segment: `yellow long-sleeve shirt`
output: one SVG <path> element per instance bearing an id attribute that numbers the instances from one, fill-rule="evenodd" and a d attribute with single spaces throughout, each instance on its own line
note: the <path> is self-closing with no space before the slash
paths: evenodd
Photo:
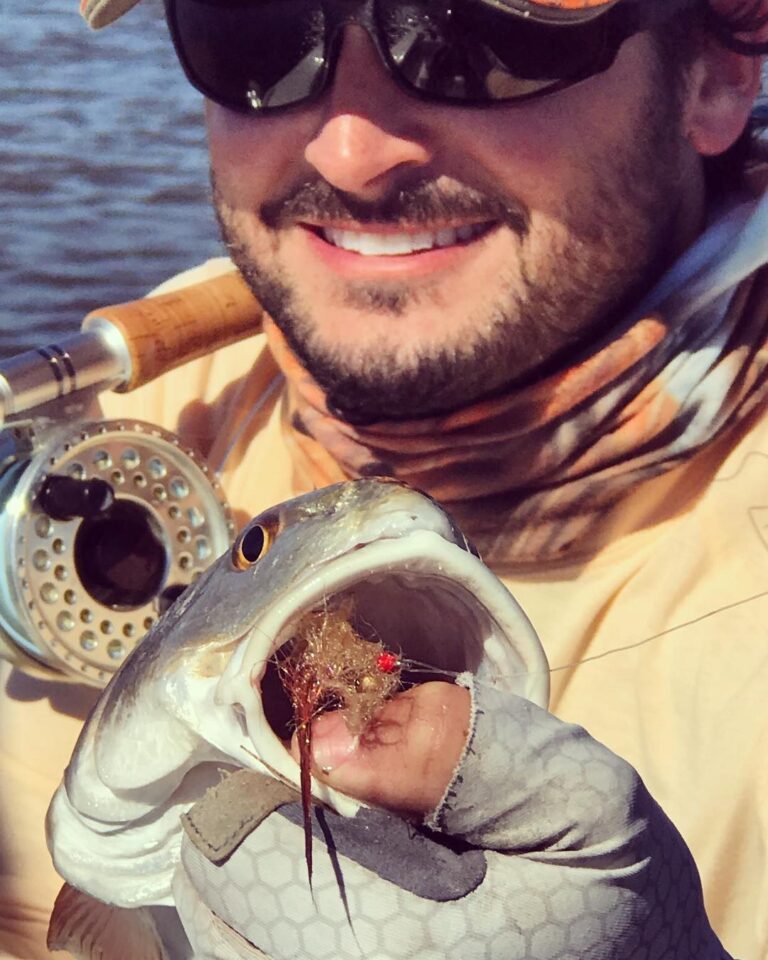
<path id="1" fill-rule="evenodd" d="M 613 531 L 609 545 L 587 560 L 555 566 L 497 571 L 525 608 L 542 639 L 553 670 L 552 710 L 561 718 L 578 723 L 634 765 L 690 845 L 701 872 L 710 919 L 729 952 L 745 960 L 768 957 L 768 773 L 768 449 L 768 422 L 760 416 L 738 434 L 719 441 L 688 463 L 636 489 L 602 522 Z M 217 468 L 235 515 L 241 519 L 302 490 L 308 480 L 296 472 L 281 430 L 279 378 L 259 336 L 179 369 L 132 394 L 104 396 L 104 414 L 148 420 L 178 432 Z M 31 679 L 3 666 L 0 700 L 0 956 L 31 958 L 47 956 L 43 943 L 49 909 L 60 883 L 49 864 L 44 842 L 43 815 L 71 751 L 92 691 Z M 219 260 L 181 279 L 190 283 L 230 267 Z"/>

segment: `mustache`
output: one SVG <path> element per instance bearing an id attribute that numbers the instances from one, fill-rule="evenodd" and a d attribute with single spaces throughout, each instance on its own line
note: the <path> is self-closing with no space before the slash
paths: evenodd
<path id="1" fill-rule="evenodd" d="M 275 230 L 293 225 L 304 220 L 353 220 L 361 224 L 424 226 L 452 220 L 500 221 L 522 237 L 529 232 L 530 214 L 527 208 L 513 198 L 490 195 L 459 183 L 449 184 L 427 181 L 394 190 L 380 198 L 370 201 L 340 190 L 319 177 L 293 186 L 282 195 L 264 202 L 259 209 L 260 217 L 266 226 Z"/>

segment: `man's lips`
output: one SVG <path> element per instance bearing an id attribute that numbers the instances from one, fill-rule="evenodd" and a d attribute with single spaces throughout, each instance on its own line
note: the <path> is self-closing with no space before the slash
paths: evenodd
<path id="1" fill-rule="evenodd" d="M 401 257 L 433 251 L 470 243 L 489 232 L 496 225 L 491 220 L 486 222 L 449 225 L 431 229 L 416 227 L 410 230 L 397 227 L 372 227 L 302 224 L 324 242 L 339 250 L 365 257 Z"/>

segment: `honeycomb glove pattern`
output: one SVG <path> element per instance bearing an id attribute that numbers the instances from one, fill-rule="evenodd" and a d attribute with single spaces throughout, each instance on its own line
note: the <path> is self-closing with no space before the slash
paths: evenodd
<path id="1" fill-rule="evenodd" d="M 175 901 L 196 957 L 337 960 L 445 960 L 720 960 L 728 958 L 706 919 L 697 869 L 684 842 L 631 767 L 578 727 L 566 724 L 520 697 L 478 685 L 469 676 L 461 678 L 472 694 L 472 728 L 465 752 L 444 798 L 420 831 L 384 811 L 365 810 L 349 820 L 325 811 L 315 812 L 315 867 L 312 892 L 307 882 L 298 804 L 286 805 L 268 816 L 221 866 L 210 862 L 186 840 L 174 881 Z"/>

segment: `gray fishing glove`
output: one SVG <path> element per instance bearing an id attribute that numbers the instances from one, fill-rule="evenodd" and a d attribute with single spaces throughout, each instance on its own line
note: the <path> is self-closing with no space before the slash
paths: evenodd
<path id="1" fill-rule="evenodd" d="M 472 693 L 472 724 L 463 757 L 441 803 L 420 828 L 380 809 L 366 808 L 350 819 L 316 807 L 313 814 L 314 872 L 311 892 L 304 860 L 300 804 L 276 799 L 277 810 L 252 817 L 256 773 L 222 786 L 226 801 L 212 794 L 190 811 L 174 884 L 174 899 L 197 958 L 269 957 L 273 960 L 366 958 L 370 960 L 524 960 L 721 960 L 728 957 L 706 919 L 697 869 L 682 839 L 631 767 L 577 727 L 565 724 L 521 697 L 476 685 L 469 676 L 459 679 Z"/>

